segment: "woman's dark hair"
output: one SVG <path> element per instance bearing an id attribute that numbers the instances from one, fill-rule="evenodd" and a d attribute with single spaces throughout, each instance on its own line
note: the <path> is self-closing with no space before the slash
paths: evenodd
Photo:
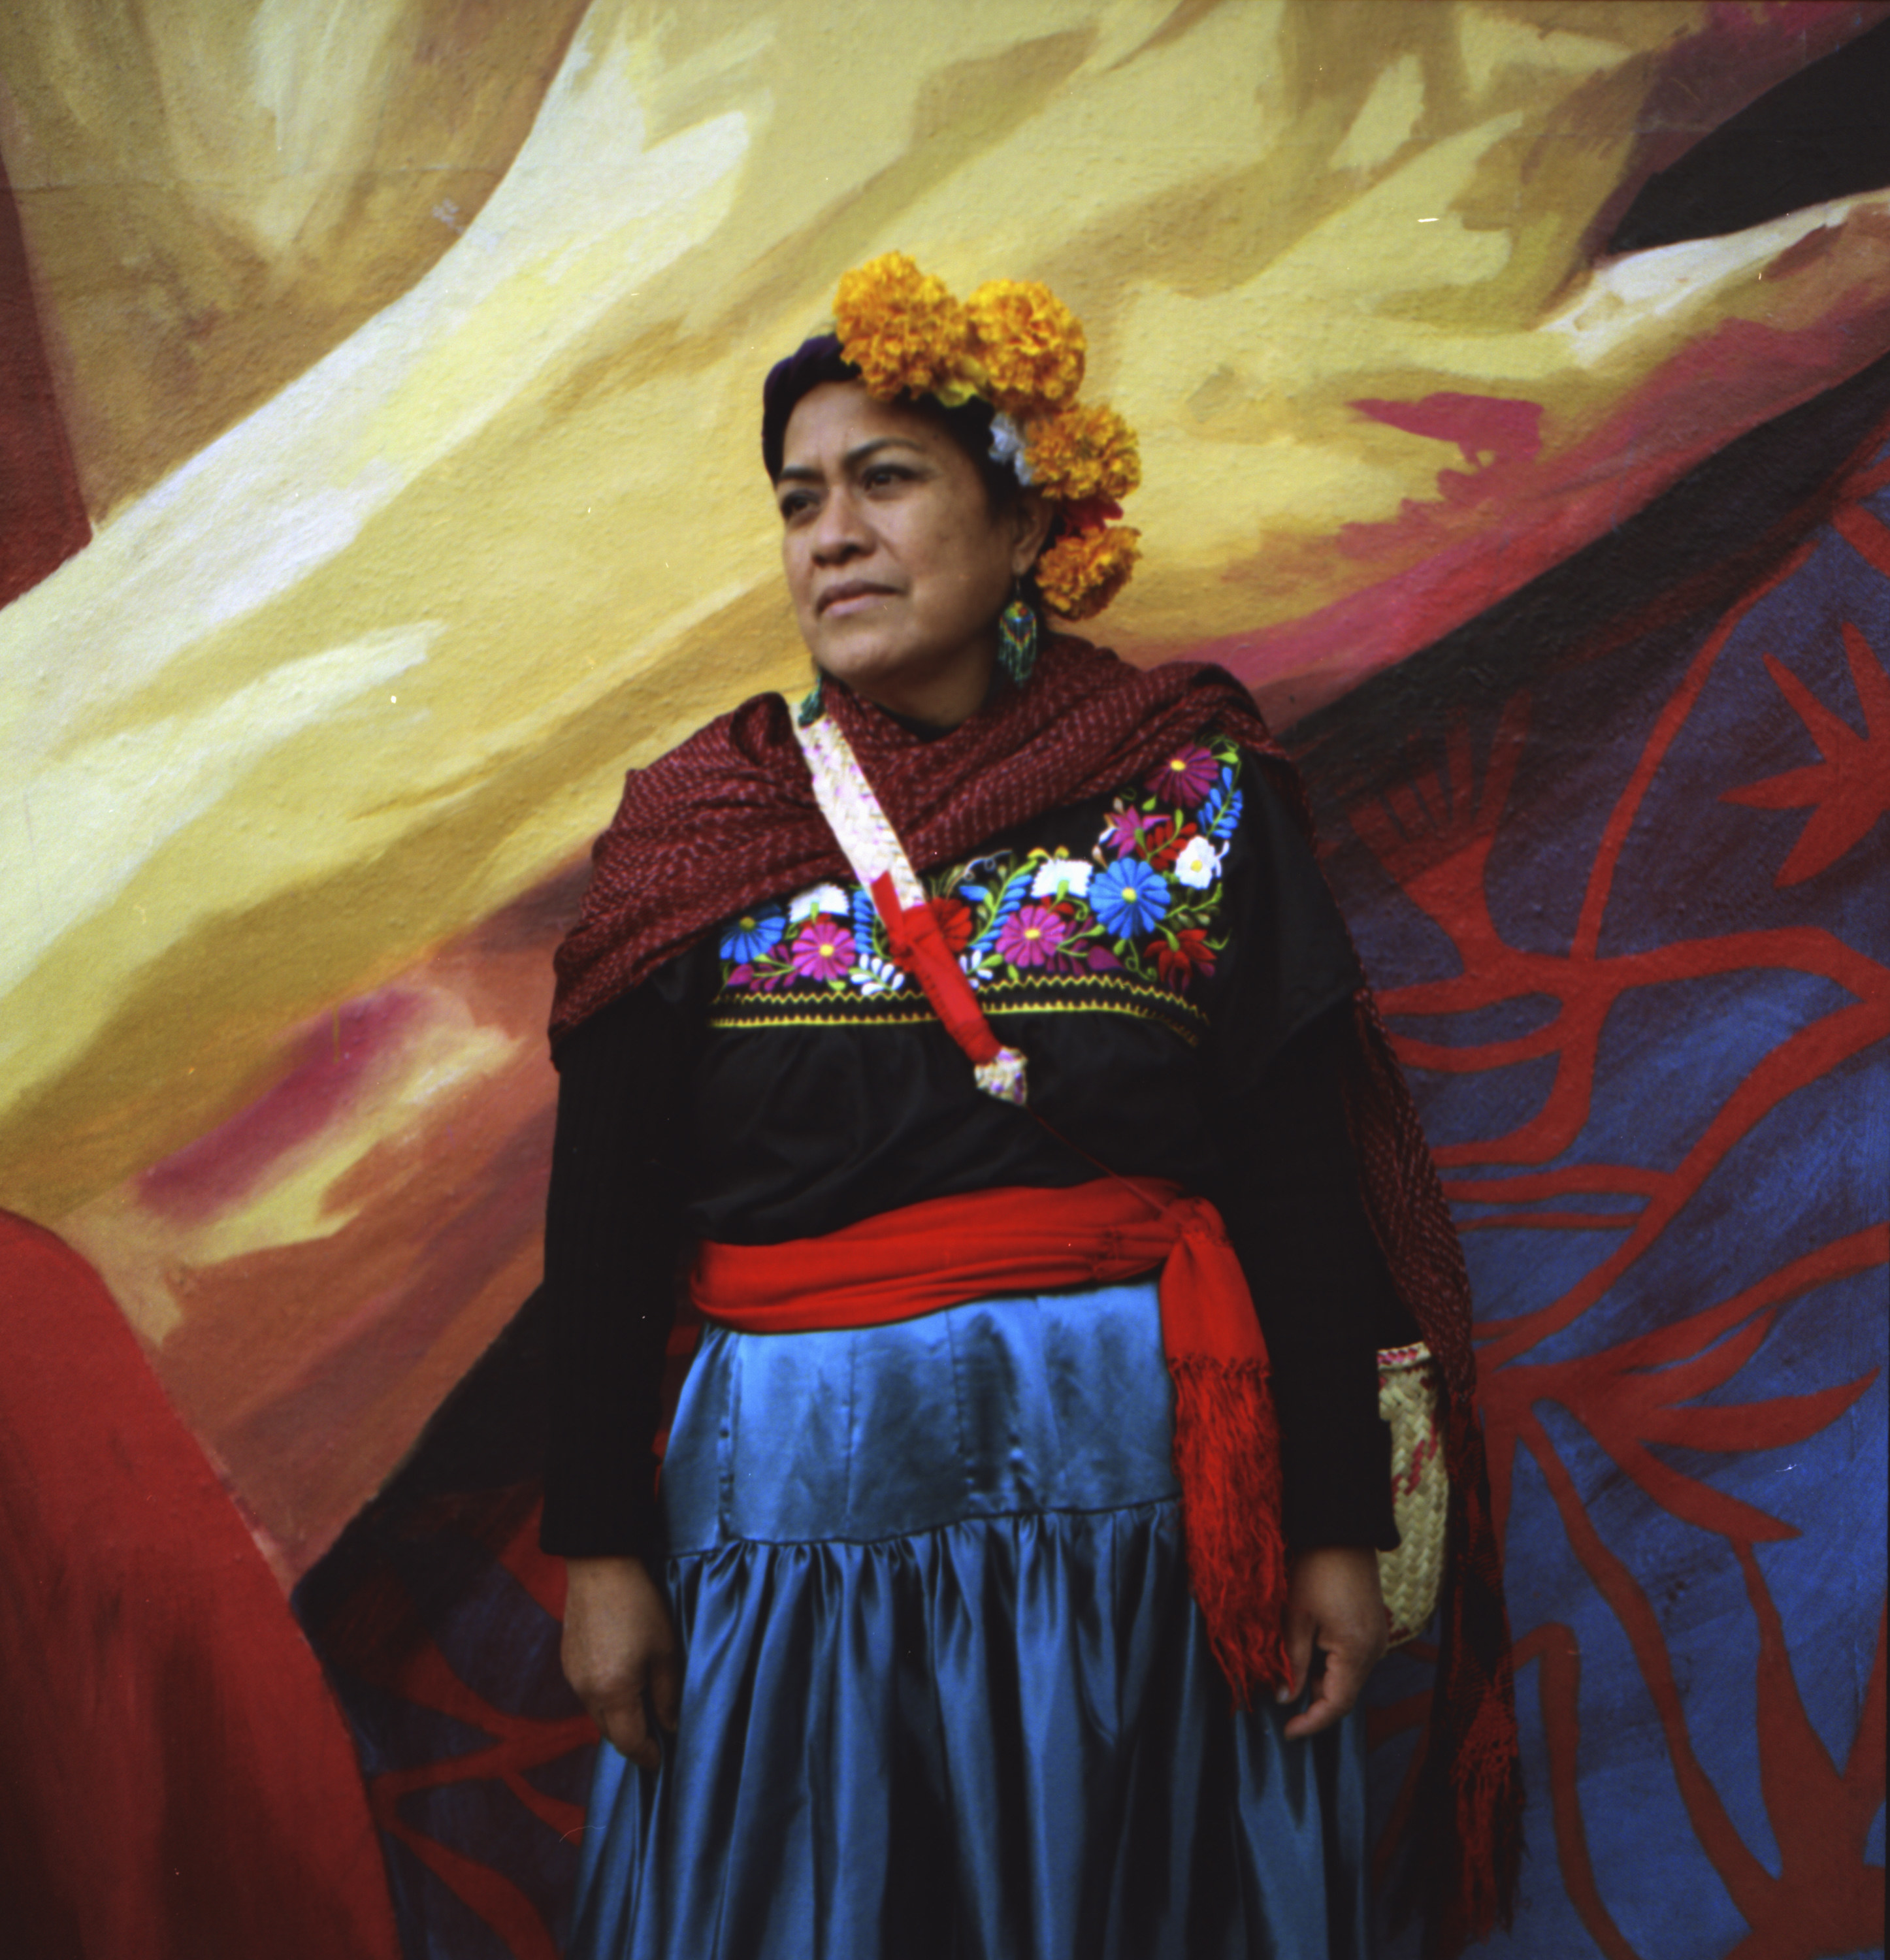
<path id="1" fill-rule="evenodd" d="M 838 337 L 830 333 L 813 336 L 771 370 L 764 384 L 762 441 L 763 458 L 771 482 L 778 480 L 782 465 L 786 428 L 795 406 L 813 389 L 825 383 L 858 380 L 860 371 L 844 358 Z M 991 403 L 974 396 L 958 407 L 947 408 L 930 396 L 904 397 L 906 406 L 943 428 L 978 468 L 993 513 L 1002 512 L 1016 502 L 1022 488 L 1011 466 L 991 455 L 991 435 L 994 411 Z"/>

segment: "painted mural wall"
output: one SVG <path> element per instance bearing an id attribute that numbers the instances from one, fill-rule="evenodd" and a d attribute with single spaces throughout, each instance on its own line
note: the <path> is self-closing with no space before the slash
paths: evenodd
<path id="1" fill-rule="evenodd" d="M 897 247 L 965 291 L 989 276 L 1043 278 L 1086 321 L 1093 383 L 1141 432 L 1144 563 L 1108 628 L 1137 660 L 1204 654 L 1232 667 L 1303 752 L 1340 892 L 1385 993 L 1472 1252 L 1530 1731 L 1533 1855 L 1516 1952 L 1791 1960 L 1872 1950 L 1882 1937 L 1885 803 L 1890 800 L 1890 169 L 1760 200 L 1729 222 L 1634 232 L 1650 191 L 1768 92 L 1882 42 L 1885 5 L 1386 0 L 724 0 L 714 5 L 453 0 L 18 0 L 0 25 L 0 1287 L 17 1355 L 4 1510 L 22 1578 L 0 1608 L 0 1666 L 97 1638 L 97 1672 L 134 1678 L 155 1616 L 225 1714 L 250 1690 L 224 1653 L 285 1654 L 348 1868 L 309 1890 L 349 1901 L 346 1951 L 549 1955 L 578 1817 L 587 1730 L 555 1676 L 558 1573 L 532 1549 L 530 1448 L 488 1353 L 535 1287 L 552 1102 L 549 956 L 624 772 L 752 692 L 804 684 L 756 447 L 759 376 L 825 317 L 842 269 Z M 29 1791 L 0 1883 L 48 1914 L 47 1952 L 116 1952 L 59 1777 L 88 1690 L 67 1713 L 0 1726 Z M 237 1759 L 209 1754 L 170 1789 L 183 1819 L 138 1841 L 180 1953 L 228 1902 L 164 1887 L 247 1822 L 201 1796 Z M 1393 1809 L 1417 1692 L 1408 1658 L 1382 1684 L 1380 1780 Z M 291 1818 L 315 1799 L 259 1745 L 240 1770 Z M 161 1730 L 179 1677 L 158 1669 L 123 1719 Z"/>

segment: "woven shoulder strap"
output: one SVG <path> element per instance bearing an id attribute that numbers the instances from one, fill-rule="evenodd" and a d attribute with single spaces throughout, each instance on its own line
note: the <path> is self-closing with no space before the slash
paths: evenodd
<path id="1" fill-rule="evenodd" d="M 1024 1055 L 998 1042 L 947 940 L 901 843 L 846 737 L 832 718 L 824 715 L 804 727 L 794 718 L 794 731 L 810 771 L 818 806 L 860 883 L 869 892 L 885 927 L 895 963 L 915 980 L 953 1039 L 971 1060 L 978 1087 L 995 1098 L 1022 1106 L 1027 1099 Z"/>

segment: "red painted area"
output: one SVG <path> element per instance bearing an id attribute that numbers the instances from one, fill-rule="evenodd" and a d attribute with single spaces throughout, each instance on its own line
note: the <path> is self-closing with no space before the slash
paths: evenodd
<path id="1" fill-rule="evenodd" d="M 1540 451 L 1542 405 L 1532 401 L 1441 391 L 1413 402 L 1359 399 L 1349 405 L 1376 420 L 1412 434 L 1455 444 L 1468 467 L 1477 470 L 1515 460 L 1532 459 Z M 1451 495 L 1444 488 L 1444 477 L 1458 475 L 1447 471 L 1440 476 L 1440 495 Z"/>
<path id="2" fill-rule="evenodd" d="M 1781 887 L 1800 883 L 1832 865 L 1890 812 L 1890 677 L 1859 629 L 1847 622 L 1843 630 L 1850 669 L 1864 715 L 1866 732 L 1861 737 L 1841 717 L 1824 706 L 1788 668 L 1768 654 L 1767 670 L 1816 743 L 1823 759 L 1815 764 L 1723 793 L 1722 800 L 1771 810 L 1809 808 L 1812 813 L 1793 850 L 1776 873 L 1775 883 Z M 1860 513 L 1881 531 L 1885 529 L 1867 513 Z"/>
<path id="3" fill-rule="evenodd" d="M 262 1097 L 189 1146 L 148 1170 L 138 1181 L 139 1195 L 159 1215 L 186 1224 L 199 1222 L 244 1198 L 285 1152 L 317 1136 L 345 1105 L 364 1074 L 413 1018 L 418 1004 L 407 994 L 390 990 L 345 1005 L 304 1036 L 298 1058 L 283 1079 Z"/>
<path id="4" fill-rule="evenodd" d="M 28 589 L 89 541 L 91 531 L 45 354 L 27 258 L 12 192 L 0 163 L 0 606 Z"/>
<path id="5" fill-rule="evenodd" d="M 383 1684 L 393 1692 L 493 1738 L 488 1746 L 416 1768 L 388 1771 L 371 1780 L 368 1793 L 377 1823 L 411 1851 L 503 1939 L 517 1960 L 556 1960 L 556 1946 L 530 1899 L 501 1872 L 454 1851 L 410 1822 L 401 1810 L 402 1799 L 416 1791 L 498 1780 L 538 1820 L 574 1842 L 584 1826 L 584 1811 L 539 1789 L 529 1774 L 597 1741 L 597 1726 L 583 1713 L 555 1721 L 513 1714 L 494 1705 L 460 1678 L 431 1637 L 425 1637 L 386 1675 Z M 537 1544 L 539 1515 L 536 1506 L 498 1554 L 498 1561 L 547 1612 L 562 1618 L 565 1592 L 563 1561 L 541 1552 Z"/>
<path id="6" fill-rule="evenodd" d="M 1441 472 L 1452 481 L 1430 503 L 1406 500 L 1397 517 L 1344 527 L 1340 546 L 1354 559 L 1383 568 L 1373 583 L 1311 613 L 1277 625 L 1182 648 L 1145 647 L 1139 658 L 1179 652 L 1223 664 L 1249 686 L 1274 726 L 1283 729 L 1504 599 L 1639 509 L 1723 444 L 1855 373 L 1890 343 L 1890 307 L 1837 305 L 1815 325 L 1796 332 L 1736 319 L 1675 356 L 1583 441 L 1545 457 L 1512 450 L 1472 472 Z M 1456 434 L 1451 410 L 1428 414 L 1448 441 L 1474 441 L 1483 431 L 1474 416 Z M 1734 559 L 1750 540 L 1729 534 L 1726 556 Z M 1492 538 L 1493 505 L 1500 504 L 1500 542 Z M 1511 442 L 1521 434 L 1520 422 L 1498 428 Z M 1426 398 L 1472 403 L 1484 397 Z M 1424 404 L 1374 404 L 1418 411 Z"/>
<path id="7" fill-rule="evenodd" d="M 91 1269 L 49 1232 L 0 1213 L 0 1309 L 7 1362 L 0 1377 L 0 1634 L 8 1684 L 0 1710 L 0 1947 L 36 1960 L 188 1960 L 266 1955 L 275 1960 L 398 1960 L 399 1949 L 377 1844 L 343 1720 L 276 1583 L 210 1466 L 168 1404 L 122 1316 Z"/>

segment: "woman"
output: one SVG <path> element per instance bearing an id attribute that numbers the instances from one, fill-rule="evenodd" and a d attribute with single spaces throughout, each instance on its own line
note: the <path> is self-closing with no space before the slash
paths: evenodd
<path id="1" fill-rule="evenodd" d="M 1506 1911 L 1513 1867 L 1514 1754 L 1499 1584 L 1483 1504 L 1461 1260 L 1345 933 L 1307 849 L 1297 787 L 1242 689 L 1211 668 L 1134 670 L 1038 622 L 1099 610 L 1130 573 L 1136 534 L 1113 524 L 1137 475 L 1132 436 L 1110 411 L 1080 406 L 1081 330 L 1041 287 L 987 286 L 965 307 L 895 254 L 842 282 L 837 323 L 769 376 L 762 430 L 790 590 L 818 679 L 801 711 L 759 697 L 630 779 L 560 965 L 554 1038 L 562 1083 L 546 1253 L 558 1335 L 543 1542 L 569 1561 L 566 1672 L 603 1729 L 571 1951 L 584 1955 L 1358 1954 L 1364 1950 L 1363 1735 L 1352 1705 L 1386 1639 L 1376 1552 L 1395 1542 L 1373 1355 L 1424 1332 L 1446 1378 L 1456 1575 L 1414 1852 L 1440 1951 Z M 678 1258 L 695 1242 L 691 1292 L 711 1322 L 675 1414 L 657 1496 L 649 1467 Z"/>

